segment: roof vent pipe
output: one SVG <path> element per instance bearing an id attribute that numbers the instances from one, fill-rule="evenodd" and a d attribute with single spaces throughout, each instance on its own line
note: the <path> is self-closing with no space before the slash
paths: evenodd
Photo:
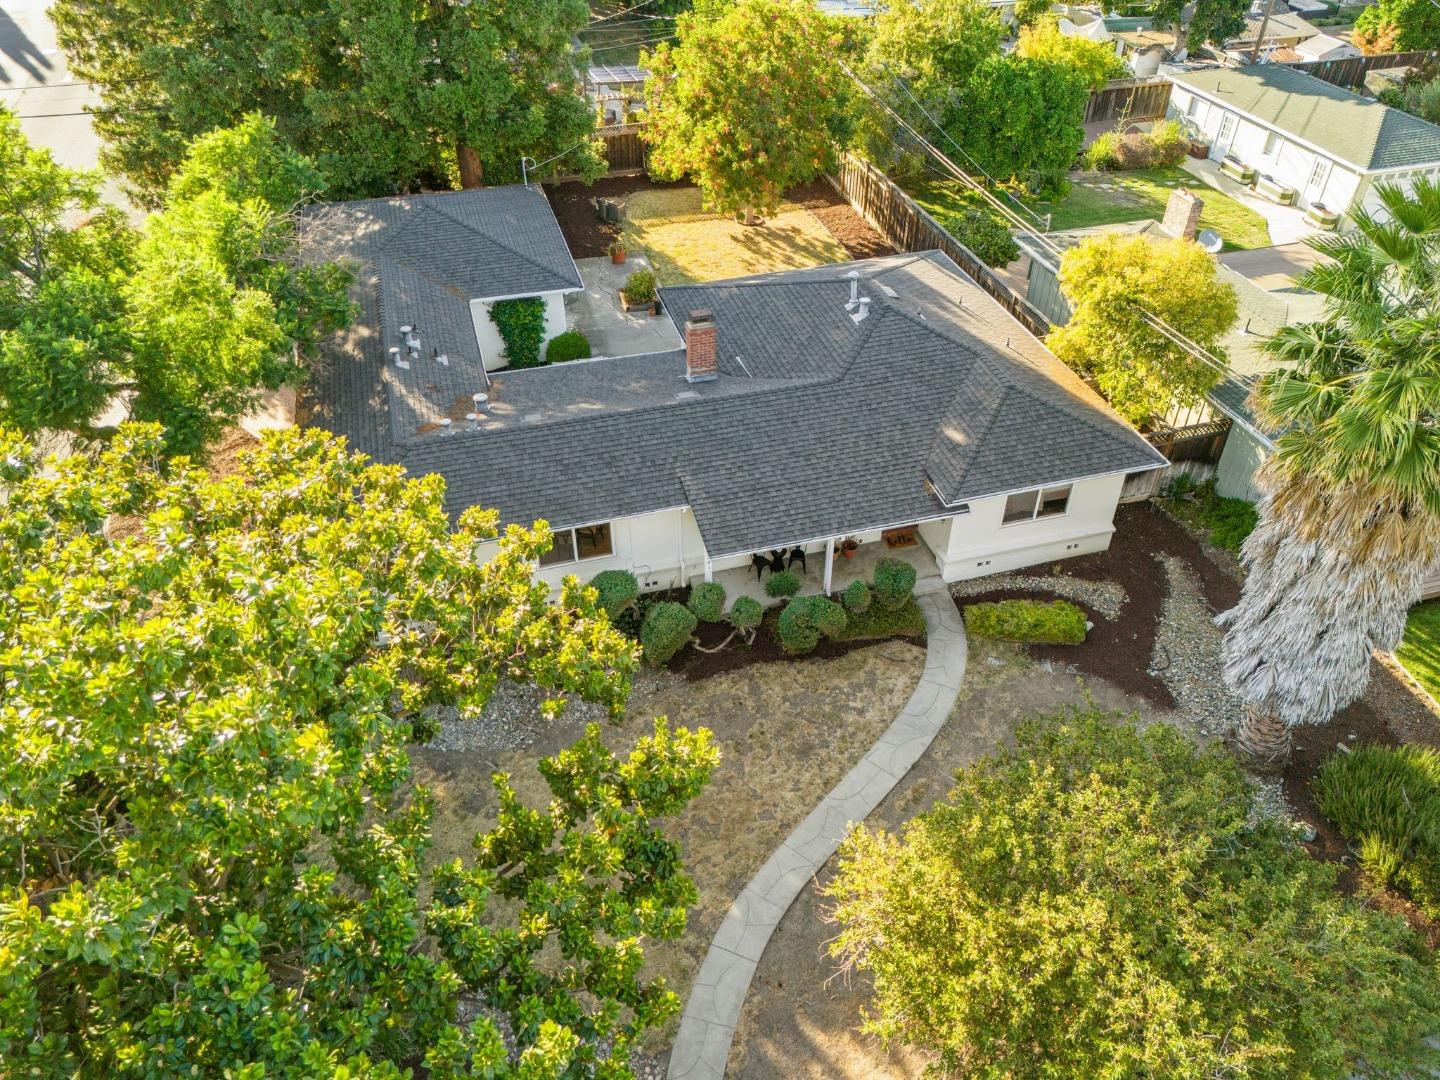
<path id="1" fill-rule="evenodd" d="M 476 414 L 488 412 L 488 395 L 483 392 L 472 394 L 472 402 L 474 403 Z"/>
<path id="2" fill-rule="evenodd" d="M 850 318 L 857 324 L 865 319 L 868 315 L 870 299 L 863 297 L 857 300 L 856 305 L 856 310 L 850 313 Z"/>
<path id="3" fill-rule="evenodd" d="M 452 421 L 448 416 L 440 419 L 439 423 L 442 436 L 449 436 L 452 432 Z"/>
<path id="4" fill-rule="evenodd" d="M 854 311 L 857 306 L 859 301 L 858 286 L 860 275 L 858 271 L 852 270 L 845 275 L 850 282 L 850 298 L 846 306 L 846 311 Z"/>
<path id="5" fill-rule="evenodd" d="M 410 367 L 408 361 L 402 358 L 399 346 L 391 346 L 388 351 L 397 368 L 406 369 Z"/>
<path id="6" fill-rule="evenodd" d="M 466 416 L 468 423 L 469 430 L 478 430 L 478 414 L 474 412 L 470 412 Z"/>

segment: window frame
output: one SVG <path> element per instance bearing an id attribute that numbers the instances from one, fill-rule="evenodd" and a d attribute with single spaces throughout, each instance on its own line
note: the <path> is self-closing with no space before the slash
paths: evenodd
<path id="1" fill-rule="evenodd" d="M 541 569 L 612 557 L 615 555 L 612 522 L 604 521 L 590 524 L 552 531 L 552 548 L 538 559 L 538 565 Z M 603 529 L 607 550 L 593 554 L 580 555 L 580 539 L 577 532 L 581 529 Z M 555 558 L 556 552 L 561 552 L 563 557 Z M 568 541 L 568 549 L 564 546 Z M 568 550 L 568 555 L 563 554 Z"/>
<path id="2" fill-rule="evenodd" d="M 1011 492 L 1006 497 L 1006 503 L 1002 511 L 1001 528 L 1009 527 L 1067 516 L 1069 511 L 1069 504 L 1073 494 L 1074 482 L 1068 482 Z M 1028 516 L 1011 516 L 1008 509 L 1012 498 L 1032 496 L 1033 500 Z M 1047 494 L 1064 492 L 1064 507 L 1058 511 L 1042 513 L 1042 509 L 1045 505 Z"/>

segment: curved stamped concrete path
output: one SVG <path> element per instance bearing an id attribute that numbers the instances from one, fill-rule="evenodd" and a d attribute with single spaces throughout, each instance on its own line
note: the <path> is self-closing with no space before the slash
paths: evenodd
<path id="1" fill-rule="evenodd" d="M 692 987 L 670 1059 L 667 1080 L 721 1080 L 750 982 L 771 935 L 795 897 L 835 852 L 852 822 L 862 822 L 911 768 L 939 732 L 952 708 L 966 668 L 966 641 L 963 622 L 943 583 L 936 579 L 917 586 L 917 598 L 927 622 L 927 658 L 922 678 L 902 712 L 862 759 L 784 841 L 736 899 L 716 935 Z"/>

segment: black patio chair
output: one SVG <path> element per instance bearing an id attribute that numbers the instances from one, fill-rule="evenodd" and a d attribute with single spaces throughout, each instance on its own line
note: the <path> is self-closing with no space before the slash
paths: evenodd
<path id="1" fill-rule="evenodd" d="M 780 551 L 772 550 L 769 565 L 772 573 L 781 572 L 786 569 L 785 556 L 785 551 Z"/>
<path id="2" fill-rule="evenodd" d="M 790 550 L 787 557 L 787 567 L 792 567 L 798 562 L 802 569 L 802 573 L 808 573 L 806 561 L 806 554 L 803 548 L 797 546 Z"/>
<path id="3" fill-rule="evenodd" d="M 764 571 L 771 568 L 771 562 L 767 557 L 758 553 L 752 554 L 752 568 L 756 570 L 757 580 L 762 580 Z"/>

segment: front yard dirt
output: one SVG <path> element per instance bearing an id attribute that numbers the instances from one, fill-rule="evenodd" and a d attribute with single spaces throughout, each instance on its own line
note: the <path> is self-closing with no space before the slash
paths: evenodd
<path id="1" fill-rule="evenodd" d="M 625 721 L 605 728 L 607 744 L 624 749 L 650 730 L 652 717 L 665 714 L 673 724 L 711 728 L 723 760 L 706 790 L 666 830 L 683 844 L 685 864 L 697 883 L 701 898 L 680 941 L 645 944 L 649 970 L 664 977 L 683 998 L 732 899 L 783 839 L 866 751 L 903 706 L 923 672 L 925 650 L 913 644 L 892 640 L 835 657 L 756 666 L 694 683 L 669 673 L 648 673 L 640 678 Z M 435 841 L 430 853 L 432 865 L 468 855 L 474 834 L 493 825 L 496 804 L 489 776 L 504 770 L 530 806 L 543 805 L 549 793 L 534 766 L 538 759 L 571 744 L 583 728 L 583 716 L 568 716 L 536 731 L 524 749 L 489 750 L 471 739 L 472 750 L 414 749 L 415 779 L 436 791 Z M 464 745 L 447 730 L 439 745 Z M 656 1047 L 667 1044 L 674 1030 L 657 1034 Z"/>

